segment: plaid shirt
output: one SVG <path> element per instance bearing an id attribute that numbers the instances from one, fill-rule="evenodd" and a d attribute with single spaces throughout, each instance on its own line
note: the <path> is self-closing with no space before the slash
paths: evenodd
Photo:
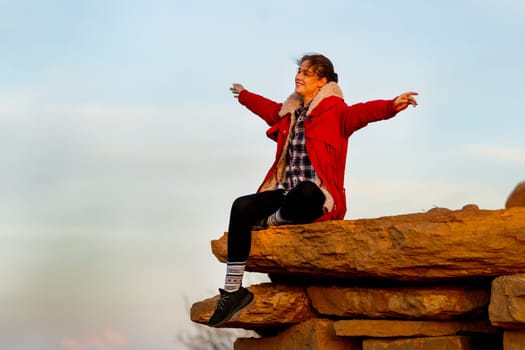
<path id="1" fill-rule="evenodd" d="M 287 157 L 287 164 L 284 182 L 277 187 L 287 190 L 290 190 L 303 181 L 310 181 L 315 182 L 316 178 L 316 174 L 307 153 L 304 123 L 306 117 L 307 107 L 302 107 L 295 111 L 295 114 L 297 119 L 295 124 L 293 127 Z"/>

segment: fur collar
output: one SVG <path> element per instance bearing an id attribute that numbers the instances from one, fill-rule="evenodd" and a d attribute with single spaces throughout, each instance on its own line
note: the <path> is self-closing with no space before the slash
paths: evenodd
<path id="1" fill-rule="evenodd" d="M 317 107 L 322 100 L 328 97 L 335 96 L 343 98 L 343 94 L 342 91 L 336 82 L 329 82 L 321 88 L 312 101 L 308 109 L 307 114 L 308 116 L 316 106 Z M 293 94 L 288 97 L 286 101 L 282 105 L 281 109 L 279 112 L 279 116 L 283 117 L 289 113 L 293 113 L 302 105 L 303 101 L 301 96 L 294 92 Z"/>

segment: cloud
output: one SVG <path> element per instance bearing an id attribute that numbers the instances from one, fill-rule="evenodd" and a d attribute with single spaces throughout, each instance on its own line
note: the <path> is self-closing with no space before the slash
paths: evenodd
<path id="1" fill-rule="evenodd" d="M 121 334 L 120 333 L 110 329 L 106 329 L 103 333 L 104 338 L 111 344 L 116 347 L 119 348 L 123 348 L 127 346 L 127 339 Z"/>
<path id="2" fill-rule="evenodd" d="M 482 144 L 475 144 L 471 145 L 467 145 L 460 150 L 460 154 L 464 155 L 470 158 L 503 164 L 510 164 L 525 163 L 525 150 L 514 147 Z"/>
<path id="3" fill-rule="evenodd" d="M 117 331 L 109 329 L 108 329 L 94 333 L 90 333 L 80 337 L 71 337 L 67 336 L 62 339 L 62 349 L 67 350 L 109 350 L 126 349 L 128 346 L 128 342 L 127 338 Z"/>
<path id="4" fill-rule="evenodd" d="M 515 0 L 485 0 L 480 4 L 484 4 L 486 8 L 492 11 L 498 10 L 505 14 L 506 17 L 516 16 L 517 17 L 524 13 L 525 13 L 525 5 L 523 1 Z"/>
<path id="5" fill-rule="evenodd" d="M 72 350 L 83 350 L 84 348 L 82 342 L 74 338 L 68 337 L 64 337 L 62 340 L 62 347 L 63 349 Z"/>

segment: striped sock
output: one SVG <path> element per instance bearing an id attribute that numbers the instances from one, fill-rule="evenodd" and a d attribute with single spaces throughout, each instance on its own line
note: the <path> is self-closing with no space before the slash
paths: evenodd
<path id="1" fill-rule="evenodd" d="M 240 289 L 242 283 L 244 271 L 245 269 L 246 261 L 242 262 L 227 262 L 227 268 L 226 273 L 224 290 L 228 292 L 234 292 Z"/>
<path id="2" fill-rule="evenodd" d="M 291 224 L 292 222 L 281 217 L 280 209 L 268 217 L 266 221 L 269 226 L 276 226 L 280 225 Z"/>

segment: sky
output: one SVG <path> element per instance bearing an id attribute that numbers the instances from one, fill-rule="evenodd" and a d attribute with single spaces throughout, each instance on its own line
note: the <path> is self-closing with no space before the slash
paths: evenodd
<path id="1" fill-rule="evenodd" d="M 387 121 L 373 123 L 350 138 L 345 183 L 348 199 L 347 220 L 420 212 L 439 206 L 457 210 L 472 202 L 483 209 L 500 210 L 514 187 L 525 178 L 525 149 L 523 104 L 525 73 L 525 4 L 518 0 L 366 1 L 267 1 L 255 3 L 237 1 L 121 0 L 66 1 L 0 0 L 0 213 L 0 349 L 41 350 L 185 349 L 177 338 L 200 331 L 189 319 L 190 304 L 212 296 L 223 286 L 225 268 L 211 253 L 210 242 L 227 230 L 229 208 L 235 197 L 255 192 L 274 156 L 275 144 L 265 136 L 267 125 L 234 100 L 228 88 L 235 82 L 276 101 L 284 101 L 293 91 L 296 59 L 307 53 L 320 52 L 333 60 L 347 104 L 382 98 L 388 99 L 406 91 L 418 91 L 418 105 Z M 246 284 L 267 280 L 265 275 L 247 274 Z"/>

